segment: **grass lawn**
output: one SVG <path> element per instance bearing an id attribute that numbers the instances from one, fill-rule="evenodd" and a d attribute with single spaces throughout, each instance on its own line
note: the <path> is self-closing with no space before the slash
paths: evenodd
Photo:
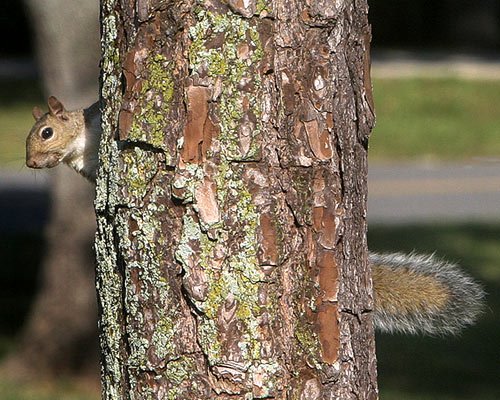
<path id="1" fill-rule="evenodd" d="M 381 400 L 429 400 L 500 399 L 500 384 L 498 378 L 498 344 L 500 340 L 500 269 L 497 264 L 500 257 L 500 226 L 474 225 L 426 225 L 387 227 L 370 225 L 368 235 L 370 249 L 376 251 L 417 251 L 439 255 L 461 264 L 483 283 L 488 294 L 486 310 L 479 324 L 466 330 L 461 336 L 454 338 L 435 338 L 377 334 L 377 354 Z M 417 160 L 467 160 L 474 157 L 500 160 L 500 114 L 497 107 L 500 102 L 500 81 L 468 81 L 452 79 L 403 79 L 397 80 L 375 79 L 373 83 L 377 121 L 370 143 L 370 157 L 372 161 Z"/>
<path id="2" fill-rule="evenodd" d="M 458 160 L 474 157 L 500 157 L 500 113 L 498 109 L 500 102 L 500 81 L 475 81 L 452 79 L 374 79 L 373 84 L 377 122 L 371 138 L 369 154 L 371 159 L 389 161 L 395 160 L 422 159 Z"/>
<path id="3" fill-rule="evenodd" d="M 25 156 L 25 141 L 34 120 L 31 114 L 32 109 L 36 105 L 42 106 L 44 102 L 40 86 L 35 81 L 29 80 L 14 80 L 6 81 L 0 80 L 0 167 L 5 167 L 17 170 L 23 168 Z"/>

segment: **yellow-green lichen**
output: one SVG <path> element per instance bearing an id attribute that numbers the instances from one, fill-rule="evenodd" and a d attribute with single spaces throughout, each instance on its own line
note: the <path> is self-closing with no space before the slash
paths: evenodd
<path id="1" fill-rule="evenodd" d="M 176 330 L 176 321 L 178 316 L 168 280 L 163 275 L 162 263 L 164 256 L 164 249 L 161 243 L 165 242 L 157 214 L 163 211 L 162 207 L 151 203 L 143 210 L 134 209 L 121 211 L 116 222 L 121 239 L 120 250 L 124 258 L 130 260 L 125 270 L 125 282 L 127 318 L 126 328 L 128 344 L 130 351 L 128 362 L 130 368 L 145 369 L 152 354 L 159 359 L 167 359 L 176 353 L 173 340 Z M 147 304 L 155 302 L 158 306 L 153 322 L 147 310 Z M 152 332 L 147 330 L 152 328 Z"/>
<path id="2" fill-rule="evenodd" d="M 266 0 L 257 0 L 256 3 L 256 12 L 258 15 L 262 15 L 263 13 L 270 14 L 272 10 L 272 4 Z"/>
<path id="3" fill-rule="evenodd" d="M 155 325 L 155 330 L 153 334 L 152 340 L 152 344 L 154 347 L 156 356 L 161 359 L 166 359 L 174 353 L 174 349 L 172 347 L 173 340 L 176 334 L 176 326 L 174 322 L 176 315 L 172 315 L 169 312 L 167 316 L 165 311 L 161 311 L 158 316 L 158 320 Z"/>
<path id="4" fill-rule="evenodd" d="M 120 332 L 123 319 L 123 306 L 122 277 L 116 268 L 117 262 L 117 256 L 113 245 L 114 241 L 113 227 L 109 223 L 109 216 L 104 215 L 107 210 L 114 210 L 118 200 L 113 184 L 113 180 L 101 179 L 105 174 L 111 176 L 116 169 L 117 150 L 116 145 L 112 139 L 116 126 L 116 122 L 121 99 L 121 67 L 118 42 L 116 0 L 102 0 L 102 33 L 101 37 L 102 57 L 102 82 L 101 95 L 105 102 L 106 106 L 102 113 L 102 124 L 103 134 L 101 140 L 99 154 L 101 166 L 97 183 L 95 205 L 97 216 L 97 232 L 95 242 L 95 248 L 97 261 L 96 276 L 96 282 L 101 312 L 99 323 L 101 331 L 100 335 L 103 358 L 102 371 L 103 399 L 115 399 L 121 396 L 121 384 L 125 375 L 124 367 L 125 361 L 121 356 L 122 338 Z"/>
<path id="5" fill-rule="evenodd" d="M 149 184 L 158 171 L 158 155 L 134 146 L 133 149 L 120 152 L 120 158 L 122 161 L 122 167 L 124 179 L 123 180 L 123 185 L 127 192 L 128 196 L 130 202 L 135 203 L 143 199 L 149 189 L 150 189 Z"/>
<path id="6" fill-rule="evenodd" d="M 260 149 L 258 138 L 262 129 L 260 118 L 262 113 L 260 96 L 261 90 L 261 80 L 258 67 L 263 53 L 258 31 L 251 21 L 231 13 L 223 14 L 217 14 L 203 10 L 198 10 L 196 14 L 198 22 L 189 30 L 192 41 L 189 54 L 190 66 L 193 73 L 206 73 L 209 77 L 222 80 L 222 91 L 218 100 L 220 132 L 218 138 L 221 143 L 221 150 L 224 158 L 230 160 L 250 160 L 259 157 Z M 221 44 L 210 48 L 211 43 L 217 42 L 216 38 L 222 34 L 224 38 Z M 249 126 L 246 133 L 240 132 L 246 116 Z M 241 146 L 242 141 L 248 141 L 248 145 Z M 250 135 L 242 139 L 241 135 Z M 240 48 L 247 49 L 240 53 Z M 248 119 L 256 122 L 249 123 Z"/>
<path id="7" fill-rule="evenodd" d="M 98 216 L 98 230 L 95 243 L 97 260 L 96 278 L 96 284 L 99 295 L 101 310 L 100 329 L 101 327 L 101 345 L 106 351 L 103 352 L 103 378 L 102 383 L 107 395 L 106 399 L 118 398 L 120 389 L 119 382 L 123 375 L 122 365 L 123 361 L 120 357 L 120 350 L 121 338 L 118 332 L 121 332 L 122 300 L 122 280 L 120 275 L 116 271 L 116 254 L 109 250 L 109 246 L 113 241 L 113 236 L 111 231 L 102 229 L 105 224 L 105 217 Z"/>
<path id="8" fill-rule="evenodd" d="M 204 315 L 199 326 L 200 339 L 212 366 L 222 361 L 220 350 L 224 346 L 220 343 L 219 328 L 215 322 L 218 314 L 228 299 L 232 299 L 235 308 L 234 317 L 238 319 L 242 327 L 240 346 L 243 358 L 249 363 L 260 358 L 260 348 L 258 322 L 261 313 L 258 296 L 259 287 L 264 278 L 257 259 L 257 230 L 259 217 L 251 195 L 242 180 L 243 166 L 237 164 L 233 165 L 224 164 L 216 176 L 218 204 L 232 214 L 229 218 L 235 225 L 222 224 L 218 237 L 212 240 L 201 228 L 200 224 L 187 214 L 184 218 L 184 226 L 182 238 L 176 252 L 176 257 L 182 264 L 188 277 L 194 260 L 206 272 L 208 283 L 208 291 L 205 299 L 201 300 L 192 299 Z M 218 262 L 217 257 L 222 257 L 223 261 Z"/>
<path id="9" fill-rule="evenodd" d="M 295 337 L 300 345 L 301 351 L 306 355 L 309 362 L 314 362 L 315 366 L 319 371 L 321 368 L 321 364 L 318 360 L 321 353 L 319 340 L 314 330 L 313 326 L 306 324 L 304 321 L 303 323 L 297 324 L 295 328 Z"/>
<path id="10" fill-rule="evenodd" d="M 296 218 L 300 224 L 303 224 L 312 225 L 312 198 L 313 200 L 311 183 L 313 180 L 312 174 L 309 169 L 299 168 L 292 168 L 293 178 L 291 182 L 297 199 L 294 204 L 293 209 Z"/>
<path id="11" fill-rule="evenodd" d="M 195 191 L 198 185 L 203 181 L 204 176 L 203 167 L 200 165 L 191 163 L 186 165 L 183 169 L 178 171 L 172 183 L 172 187 L 176 190 L 174 196 L 178 198 L 185 203 L 193 203 L 195 195 Z"/>
<path id="12" fill-rule="evenodd" d="M 317 291 L 316 284 L 309 282 L 305 288 L 305 292 L 299 291 L 294 292 L 293 304 L 300 305 L 301 303 L 303 308 L 296 307 L 295 311 L 297 314 L 296 322 L 294 328 L 294 335 L 298 343 L 298 352 L 303 354 L 307 359 L 310 364 L 315 366 L 319 371 L 322 367 L 321 362 L 321 345 L 316 331 L 314 326 L 309 320 L 306 314 L 305 307 L 313 311 L 317 311 L 315 294 Z M 297 260 L 296 267 L 300 269 L 295 272 L 300 276 L 308 276 L 307 263 L 305 260 Z M 309 299 L 307 303 L 303 305 L 304 299 Z"/>
<path id="13" fill-rule="evenodd" d="M 214 320 L 212 319 L 203 318 L 202 324 L 200 324 L 199 329 L 199 334 L 200 342 L 206 355 L 208 359 L 209 364 L 213 366 L 221 359 L 222 345 L 220 341 L 219 333 L 218 329 Z"/>
<path id="14" fill-rule="evenodd" d="M 138 103 L 140 108 L 140 112 L 134 116 L 128 135 L 128 139 L 132 141 L 138 141 L 148 143 L 155 147 L 165 149 L 164 143 L 165 127 L 167 124 L 167 116 L 174 93 L 174 83 L 171 75 L 173 66 L 172 62 L 169 62 L 166 57 L 160 54 L 150 56 L 146 62 L 144 74 L 146 78 L 142 80 L 142 86 L 139 95 Z"/>
<path id="15" fill-rule="evenodd" d="M 113 177 L 117 167 L 116 163 L 118 151 L 115 141 L 111 139 L 115 131 L 118 112 L 121 105 L 121 80 L 117 77 L 121 76 L 121 66 L 118 42 L 117 22 L 118 18 L 114 6 L 114 0 L 102 1 L 103 13 L 101 42 L 102 54 L 102 82 L 101 95 L 107 105 L 102 111 L 102 127 L 103 133 L 100 144 L 99 150 L 100 168 L 99 166 L 95 204 L 96 212 L 100 212 L 107 209 L 113 209 L 118 202 L 116 187 Z M 101 179 L 102 175 L 112 179 Z"/>
<path id="16" fill-rule="evenodd" d="M 202 79 L 220 90 L 211 103 L 217 115 L 219 133 L 213 140 L 219 142 L 211 149 L 215 152 L 210 168 L 210 179 L 215 183 L 217 205 L 223 217 L 217 227 L 216 234 L 209 235 L 194 214 L 198 210 L 195 197 L 189 212 L 185 215 L 182 236 L 175 256 L 184 268 L 186 281 L 192 272 L 205 277 L 207 286 L 202 298 L 191 298 L 200 312 L 198 327 L 199 342 L 210 366 L 227 363 L 227 355 L 222 352 L 226 345 L 225 340 L 227 333 L 221 334 L 226 329 L 233 329 L 221 324 L 221 314 L 228 313 L 232 327 L 238 327 L 231 333 L 237 341 L 244 368 L 259 374 L 262 360 L 260 336 L 263 310 L 260 305 L 259 292 L 266 279 L 260 268 L 257 257 L 259 214 L 252 195 L 246 185 L 243 178 L 246 167 L 241 161 L 254 160 L 260 157 L 260 148 L 262 92 L 259 65 L 263 53 L 256 22 L 231 13 L 221 14 L 207 11 L 199 7 L 195 12 L 196 23 L 189 31 L 191 41 L 189 53 L 190 69 L 196 80 Z M 267 387 L 272 388 L 273 376 L 279 368 L 269 365 Z M 185 188 L 190 186 L 182 180 L 175 187 Z M 198 175 L 191 196 L 203 177 Z"/>
<path id="17" fill-rule="evenodd" d="M 182 357 L 178 359 L 167 363 L 165 375 L 169 377 L 169 383 L 176 385 L 180 385 L 182 383 L 187 381 L 190 377 L 195 369 L 194 363 L 192 359 L 186 357 Z"/>

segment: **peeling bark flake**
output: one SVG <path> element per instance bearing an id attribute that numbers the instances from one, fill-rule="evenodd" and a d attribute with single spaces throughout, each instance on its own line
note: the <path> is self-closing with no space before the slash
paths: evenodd
<path id="1" fill-rule="evenodd" d="M 201 184 L 196 188 L 195 193 L 195 199 L 197 206 L 198 214 L 203 222 L 207 225 L 212 225 L 220 221 L 220 214 L 216 197 L 216 187 L 215 183 L 207 178 L 205 178 Z"/>
<path id="2" fill-rule="evenodd" d="M 323 301 L 336 302 L 338 299 L 338 268 L 332 251 L 324 250 L 320 250 L 316 256 L 317 264 L 319 271 L 319 284 L 322 291 L 321 300 Z"/>
<path id="3" fill-rule="evenodd" d="M 210 120 L 208 113 L 208 102 L 210 98 L 210 91 L 207 87 L 197 86 L 189 86 L 186 91 L 187 93 L 187 105 L 188 111 L 187 122 L 185 126 L 183 148 L 181 156 L 185 163 L 191 162 L 196 163 L 202 162 L 205 157 L 206 151 L 210 146 L 212 138 L 216 133 L 216 127 Z"/>
<path id="4" fill-rule="evenodd" d="M 330 141 L 330 135 L 327 129 L 321 129 L 320 125 L 317 120 L 303 122 L 305 128 L 311 149 L 314 154 L 319 160 L 324 161 L 329 159 L 332 157 L 333 153 Z"/>
<path id="5" fill-rule="evenodd" d="M 278 250 L 276 242 L 277 239 L 275 226 L 271 215 L 267 214 L 261 214 L 260 219 L 260 227 L 262 235 L 261 244 L 260 265 L 277 265 L 278 259 Z"/>
<path id="6" fill-rule="evenodd" d="M 339 357 L 340 339 L 340 333 L 338 319 L 338 308 L 337 304 L 324 303 L 319 306 L 318 313 L 318 331 L 322 352 L 322 360 L 331 365 L 337 362 Z"/>
<path id="7" fill-rule="evenodd" d="M 314 225 L 315 229 L 319 234 L 318 241 L 324 248 L 329 249 L 334 249 L 336 241 L 336 227 L 335 216 L 328 208 L 320 207 L 315 207 L 313 210 Z"/>

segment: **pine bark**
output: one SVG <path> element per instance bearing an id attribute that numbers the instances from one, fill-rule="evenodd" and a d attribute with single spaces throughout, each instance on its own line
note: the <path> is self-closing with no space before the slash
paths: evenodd
<path id="1" fill-rule="evenodd" d="M 103 399 L 131 398 L 224 399 L 236 398 L 319 399 L 373 399 L 377 397 L 373 328 L 370 313 L 373 303 L 366 242 L 366 211 L 367 141 L 374 121 L 369 70 L 370 33 L 366 1 L 218 1 L 202 2 L 105 0 L 101 1 L 103 58 L 102 68 L 103 134 L 96 204 L 98 227 L 96 242 L 101 332 Z"/>

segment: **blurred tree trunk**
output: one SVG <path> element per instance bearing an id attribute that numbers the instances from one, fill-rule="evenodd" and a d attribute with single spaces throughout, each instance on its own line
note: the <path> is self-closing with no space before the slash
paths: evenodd
<path id="1" fill-rule="evenodd" d="M 4 366 L 12 374 L 21 374 L 33 377 L 48 375 L 74 374 L 83 370 L 98 374 L 97 316 L 94 280 L 94 258 L 92 244 L 95 227 L 95 216 L 93 208 L 94 191 L 91 185 L 78 177 L 66 167 L 58 167 L 53 172 L 51 191 L 51 219 L 46 231 L 46 252 L 42 266 L 40 288 L 23 330 L 17 351 L 9 358 Z M 98 95 L 99 60 L 100 54 L 99 39 L 98 0 L 25 0 L 30 13 L 36 37 L 36 46 L 44 84 L 47 95 L 57 95 L 69 109 L 81 108 L 94 102 Z"/>
<path id="2" fill-rule="evenodd" d="M 247 399 L 252 398 L 303 399 L 373 399 L 377 397 L 373 328 L 369 311 L 372 306 L 370 272 L 367 266 L 366 209 L 367 141 L 373 122 L 369 60 L 370 32 L 366 1 L 289 1 L 136 1 L 102 0 L 102 65 L 103 135 L 96 203 L 98 231 L 96 238 L 98 296 L 100 304 L 103 398 Z"/>

